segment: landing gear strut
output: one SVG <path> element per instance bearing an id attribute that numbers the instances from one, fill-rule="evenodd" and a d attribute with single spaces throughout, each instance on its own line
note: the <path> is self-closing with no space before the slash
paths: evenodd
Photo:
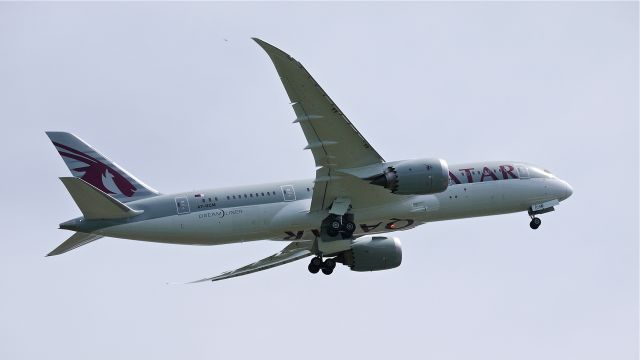
<path id="1" fill-rule="evenodd" d="M 532 215 L 530 225 L 531 229 L 535 229 L 534 230 L 539 228 L 541 224 L 541 219 L 537 217 L 533 216 Z"/>
<path id="2" fill-rule="evenodd" d="M 336 261 L 332 258 L 328 258 L 323 261 L 320 256 L 315 256 L 317 257 L 312 258 L 308 267 L 309 272 L 316 274 L 321 270 L 326 275 L 330 275 L 336 267 Z"/>

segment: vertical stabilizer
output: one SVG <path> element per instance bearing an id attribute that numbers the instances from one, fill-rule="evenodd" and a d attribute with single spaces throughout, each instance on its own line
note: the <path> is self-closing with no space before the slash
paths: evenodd
<path id="1" fill-rule="evenodd" d="M 73 134 L 65 132 L 45 132 L 48 136 L 65 162 L 74 177 L 79 178 L 108 195 L 124 203 L 157 195 L 157 191 L 151 188 L 119 166 L 101 154 L 88 144 Z"/>

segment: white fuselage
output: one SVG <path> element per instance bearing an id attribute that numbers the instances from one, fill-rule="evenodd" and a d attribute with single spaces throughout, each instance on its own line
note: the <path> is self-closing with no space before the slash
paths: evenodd
<path id="1" fill-rule="evenodd" d="M 313 190 L 313 181 L 298 181 L 244 187 L 165 195 L 129 203 L 132 208 L 160 215 L 147 219 L 103 228 L 93 232 L 106 236 L 155 242 L 200 245 L 213 245 L 265 239 L 292 241 L 303 239 L 313 239 L 318 233 L 320 224 L 328 212 L 309 212 Z M 530 210 L 532 206 L 554 200 L 562 201 L 572 194 L 568 184 L 545 171 L 530 165 L 515 164 L 519 171 L 516 175 L 503 177 L 498 171 L 491 176 L 486 169 L 497 168 L 499 163 L 480 163 L 450 166 L 450 186 L 443 192 L 430 195 L 394 195 L 392 201 L 369 207 L 351 209 L 357 229 L 354 235 L 384 233 L 408 229 L 427 222 L 510 213 Z"/>

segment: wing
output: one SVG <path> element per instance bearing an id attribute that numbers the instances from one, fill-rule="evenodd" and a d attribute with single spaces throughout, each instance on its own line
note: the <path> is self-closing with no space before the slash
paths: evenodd
<path id="1" fill-rule="evenodd" d="M 311 249 L 313 242 L 311 241 L 304 241 L 300 242 L 292 242 L 280 252 L 251 264 L 232 271 L 228 271 L 216 276 L 191 282 L 192 283 L 196 283 L 210 281 L 217 281 L 244 275 L 268 269 L 295 261 L 306 257 L 312 255 Z"/>
<path id="2" fill-rule="evenodd" d="M 297 118 L 294 122 L 299 123 L 308 143 L 306 148 L 312 151 L 317 169 L 314 192 L 310 211 L 326 210 L 337 196 L 350 198 L 354 206 L 359 202 L 370 206 L 387 200 L 388 191 L 383 191 L 356 177 L 340 171 L 342 169 L 360 168 L 370 166 L 382 166 L 384 160 L 359 132 L 301 64 L 283 51 L 259 39 L 253 39 L 266 51 L 274 64 L 291 102 Z M 380 194 L 374 198 L 373 193 Z"/>
<path id="3" fill-rule="evenodd" d="M 292 104 L 296 116 L 296 120 L 301 126 L 308 143 L 306 148 L 312 151 L 316 165 L 334 168 L 348 168 L 359 167 L 384 162 L 382 158 L 359 132 L 301 64 L 283 51 L 259 39 L 253 39 L 266 51 L 274 64 Z"/>
<path id="4" fill-rule="evenodd" d="M 393 203 L 399 199 L 402 195 L 393 194 L 383 187 L 372 185 L 367 181 L 364 181 L 359 177 L 347 173 L 323 167 L 316 170 L 316 175 L 310 209 L 310 212 L 326 210 L 330 208 L 336 198 L 348 198 L 353 209 L 359 209 Z"/>

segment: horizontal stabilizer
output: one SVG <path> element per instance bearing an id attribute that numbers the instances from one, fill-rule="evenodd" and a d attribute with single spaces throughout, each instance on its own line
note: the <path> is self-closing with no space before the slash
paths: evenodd
<path id="1" fill-rule="evenodd" d="M 48 254 L 46 256 L 52 256 L 59 255 L 79 247 L 85 245 L 98 239 L 102 237 L 101 235 L 83 233 L 77 232 L 64 242 Z"/>
<path id="2" fill-rule="evenodd" d="M 87 220 L 110 219 L 121 219 L 135 216 L 140 214 L 144 211 L 138 210 L 134 210 L 111 196 L 101 191 L 92 185 L 79 178 L 73 177 L 61 177 L 60 179 L 63 183 Z"/>

